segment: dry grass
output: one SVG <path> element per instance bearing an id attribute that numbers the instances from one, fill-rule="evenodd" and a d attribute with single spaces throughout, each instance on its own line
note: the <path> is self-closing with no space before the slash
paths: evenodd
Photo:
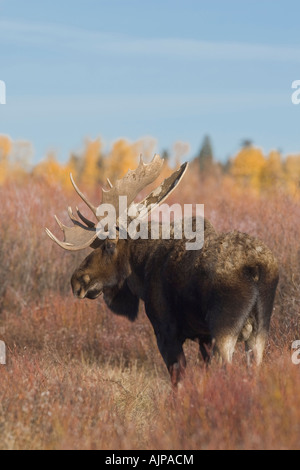
<path id="1" fill-rule="evenodd" d="M 274 250 L 280 262 L 281 274 L 269 342 L 264 363 L 259 371 L 246 369 L 242 351 L 238 350 L 232 367 L 225 370 L 214 365 L 206 371 L 198 358 L 196 344 L 187 343 L 188 368 L 186 378 L 177 394 L 173 392 L 150 325 L 142 308 L 138 320 L 133 324 L 110 313 L 101 301 L 79 301 L 72 298 L 69 286 L 70 275 L 84 254 L 65 253 L 49 241 L 43 231 L 45 225 L 55 228 L 50 215 L 55 211 L 60 217 L 73 197 L 55 188 L 35 183 L 17 187 L 11 184 L 0 189 L 1 242 L 0 249 L 0 339 L 7 343 L 7 366 L 0 366 L 0 411 L 1 449 L 280 449 L 300 449 L 300 366 L 292 365 L 290 348 L 293 340 L 300 339 L 299 291 L 300 271 L 299 237 L 300 233 L 300 206 L 283 195 L 256 196 L 249 194 L 240 195 L 221 182 L 205 181 L 200 185 L 196 180 L 172 195 L 172 201 L 205 203 L 206 214 L 219 230 L 239 229 L 260 237 Z"/>

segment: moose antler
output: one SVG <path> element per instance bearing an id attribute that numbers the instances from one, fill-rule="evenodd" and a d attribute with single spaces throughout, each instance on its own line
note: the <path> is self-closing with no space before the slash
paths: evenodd
<path id="1" fill-rule="evenodd" d="M 127 205 L 129 207 L 141 190 L 157 179 L 162 170 L 163 162 L 159 155 L 155 155 L 153 159 L 149 164 L 145 164 L 140 156 L 140 160 L 139 165 L 136 170 L 128 170 L 127 174 L 120 180 L 117 180 L 114 187 L 108 180 L 111 190 L 106 190 L 102 189 L 102 200 L 101 204 L 110 204 L 116 209 L 118 218 L 119 196 L 127 196 Z M 83 193 L 79 189 L 75 183 L 71 174 L 71 181 L 76 192 L 92 211 L 99 222 L 102 217 L 97 216 L 97 207 L 90 203 Z"/>
<path id="2" fill-rule="evenodd" d="M 81 214 L 76 207 L 77 213 L 80 219 L 86 223 L 82 224 L 74 215 L 71 207 L 68 207 L 68 214 L 70 218 L 73 223 L 73 227 L 65 226 L 55 215 L 55 219 L 64 234 L 64 241 L 60 241 L 56 236 L 52 234 L 50 230 L 46 228 L 46 232 L 49 237 L 60 246 L 65 249 L 71 251 L 75 251 L 83 249 L 92 246 L 93 242 L 96 240 L 97 236 L 96 228 L 95 224 L 87 219 Z"/>
<path id="3" fill-rule="evenodd" d="M 119 196 L 127 196 L 127 208 L 131 205 L 136 197 L 144 188 L 157 179 L 162 170 L 163 160 L 156 154 L 153 159 L 149 164 L 145 164 L 141 158 L 138 166 L 136 170 L 129 170 L 121 180 L 117 180 L 114 187 L 108 179 L 110 187 L 109 191 L 102 189 L 102 200 L 101 204 L 111 204 L 116 210 L 117 220 L 119 216 Z M 68 214 L 74 226 L 70 227 L 63 225 L 55 215 L 55 218 L 64 235 L 64 240 L 61 241 L 46 228 L 46 232 L 49 237 L 60 246 L 65 249 L 71 251 L 75 251 L 90 247 L 96 247 L 97 231 L 96 224 L 88 219 L 76 208 L 77 218 L 73 213 L 72 209 L 68 207 Z M 174 189 L 181 179 L 187 167 L 187 163 L 185 163 L 159 186 L 153 191 L 140 203 L 147 214 L 155 207 L 163 201 Z M 74 188 L 77 193 L 90 209 L 93 213 L 98 222 L 103 218 L 97 214 L 97 207 L 94 206 L 79 189 L 75 183 L 72 175 L 70 175 L 71 181 Z"/>

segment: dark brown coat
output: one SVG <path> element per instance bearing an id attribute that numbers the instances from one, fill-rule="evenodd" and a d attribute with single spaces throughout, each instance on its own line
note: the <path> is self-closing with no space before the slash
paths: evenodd
<path id="1" fill-rule="evenodd" d="M 205 220 L 205 237 L 203 249 L 196 251 L 186 251 L 185 246 L 186 240 L 132 240 L 104 241 L 88 256 L 74 273 L 71 281 L 74 294 L 81 298 L 95 298 L 103 292 L 105 302 L 114 313 L 125 316 L 133 321 L 137 318 L 140 300 L 144 301 L 146 313 L 153 327 L 157 340 L 158 347 L 170 373 L 172 382 L 175 386 L 183 373 L 186 363 L 183 346 L 186 339 L 198 340 L 204 361 L 209 359 L 209 350 L 212 346 L 214 355 L 227 363 L 231 362 L 237 340 L 244 340 L 247 353 L 253 351 L 257 364 L 261 363 L 266 340 L 268 335 L 278 277 L 278 269 L 277 262 L 272 253 L 262 242 L 246 234 L 238 232 L 218 234 L 209 221 Z"/>

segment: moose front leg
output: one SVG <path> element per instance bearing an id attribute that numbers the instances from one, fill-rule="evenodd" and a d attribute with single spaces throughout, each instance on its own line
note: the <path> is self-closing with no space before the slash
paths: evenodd
<path id="1" fill-rule="evenodd" d="M 183 350 L 181 350 L 181 352 L 177 354 L 176 358 L 176 362 L 171 361 L 172 363 L 169 367 L 168 369 L 170 374 L 171 380 L 172 385 L 176 388 L 179 382 L 184 376 L 186 365 L 186 359 Z"/>
<path id="2" fill-rule="evenodd" d="M 153 327 L 156 337 L 159 350 L 170 374 L 172 384 L 175 388 L 179 381 L 183 378 L 186 365 L 186 360 L 182 346 L 184 341 L 178 327 L 178 325 L 172 314 L 172 306 L 168 300 L 161 283 L 154 282 L 154 278 L 152 278 L 148 288 L 147 295 L 145 302 L 145 311 Z"/>
<path id="3" fill-rule="evenodd" d="M 156 334 L 158 347 L 161 354 L 169 372 L 171 380 L 172 386 L 176 387 L 179 381 L 183 378 L 186 366 L 186 360 L 182 346 L 182 344 L 172 336 L 168 336 L 165 334 L 160 332 Z"/>
<path id="4" fill-rule="evenodd" d="M 158 320 L 157 316 L 149 315 L 149 308 L 146 307 L 146 311 L 154 329 L 159 350 L 170 374 L 172 384 L 175 388 L 179 381 L 183 378 L 186 365 L 186 360 L 182 346 L 183 342 L 179 340 L 176 328 L 173 324 L 164 317 L 163 322 L 161 316 Z"/>

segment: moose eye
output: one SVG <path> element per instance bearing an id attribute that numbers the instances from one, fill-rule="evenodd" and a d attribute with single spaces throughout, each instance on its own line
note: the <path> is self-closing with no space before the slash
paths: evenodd
<path id="1" fill-rule="evenodd" d="M 91 280 L 89 275 L 87 274 L 86 273 L 83 277 L 83 280 L 87 285 L 90 281 Z"/>

